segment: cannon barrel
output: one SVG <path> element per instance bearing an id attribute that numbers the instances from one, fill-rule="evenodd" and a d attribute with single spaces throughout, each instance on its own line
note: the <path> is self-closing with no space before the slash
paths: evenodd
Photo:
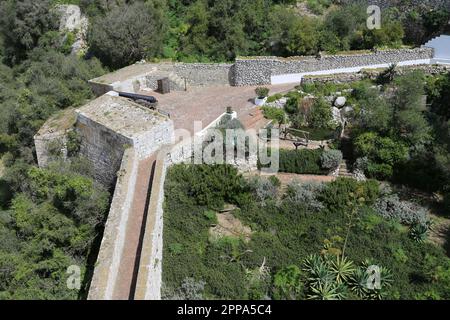
<path id="1" fill-rule="evenodd" d="M 127 98 L 134 100 L 142 100 L 146 101 L 150 103 L 156 103 L 157 101 L 156 97 L 144 95 L 131 93 L 123 92 L 118 92 L 119 96 Z"/>

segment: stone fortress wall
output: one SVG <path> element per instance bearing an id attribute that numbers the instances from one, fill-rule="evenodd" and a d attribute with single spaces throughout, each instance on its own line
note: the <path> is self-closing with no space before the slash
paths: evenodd
<path id="1" fill-rule="evenodd" d="M 371 5 L 376 5 L 383 9 L 391 7 L 404 8 L 411 8 L 411 9 L 423 7 L 432 8 L 436 9 L 437 8 L 446 8 L 450 11 L 450 2 L 447 0 L 410 0 L 406 1 L 402 0 L 341 0 L 342 3 L 346 4 L 350 4 L 361 3 L 368 6 Z"/>
<path id="2" fill-rule="evenodd" d="M 418 48 L 416 49 L 386 50 L 370 53 L 358 53 L 343 55 L 326 55 L 320 58 L 311 56 L 283 58 L 275 57 L 253 57 L 236 59 L 235 70 L 235 85 L 239 86 L 246 85 L 260 85 L 293 82 L 300 82 L 303 76 L 305 75 L 323 72 L 325 74 L 352 72 L 356 72 L 364 68 L 375 68 L 387 66 L 390 64 L 409 65 L 429 64 L 433 56 L 433 48 Z"/>
<path id="3" fill-rule="evenodd" d="M 234 64 L 206 63 L 139 63 L 115 72 L 115 73 L 91 80 L 91 84 L 96 93 L 101 94 L 112 90 L 138 93 L 157 89 L 157 80 L 165 77 L 169 78 L 171 89 L 176 91 L 188 89 L 191 87 L 223 85 L 240 86 L 251 86 L 290 83 L 300 82 L 305 75 L 331 74 L 357 72 L 366 68 L 385 68 L 392 64 L 397 64 L 401 66 L 433 64 L 434 52 L 433 46 L 412 49 L 398 49 L 382 50 L 375 52 L 360 52 L 356 51 L 349 54 L 325 55 L 319 57 L 307 56 L 283 58 L 277 57 L 238 57 Z"/>
<path id="4" fill-rule="evenodd" d="M 80 154 L 90 161 L 96 180 L 106 186 L 110 186 L 114 181 L 122 160 L 123 154 L 126 149 L 133 144 L 132 139 L 124 136 L 99 123 L 94 121 L 82 113 L 78 113 L 76 129 L 81 139 L 80 150 Z"/>

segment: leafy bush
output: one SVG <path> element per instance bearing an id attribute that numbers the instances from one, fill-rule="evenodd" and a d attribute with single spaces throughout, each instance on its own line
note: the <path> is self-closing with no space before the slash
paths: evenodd
<path id="1" fill-rule="evenodd" d="M 264 116 L 268 119 L 273 120 L 279 124 L 284 124 L 285 122 L 285 116 L 286 118 L 285 112 L 281 109 L 273 107 L 269 107 L 265 106 L 261 108 L 263 111 Z"/>
<path id="2" fill-rule="evenodd" d="M 332 114 L 332 110 L 330 104 L 326 102 L 323 98 L 320 98 L 315 101 L 309 114 L 307 120 L 309 126 L 313 128 L 329 128 L 327 129 L 333 128 L 332 119 L 333 119 Z"/>
<path id="3" fill-rule="evenodd" d="M 175 184 L 166 186 L 169 188 L 182 187 L 188 189 L 185 197 L 194 198 L 197 204 L 206 206 L 212 209 L 222 209 L 224 202 L 237 203 L 240 195 L 248 189 L 247 184 L 236 168 L 230 165 L 190 165 L 180 164 L 172 167 L 168 174 L 169 179 L 172 181 L 178 180 L 183 182 L 182 186 Z M 172 191 L 176 193 L 177 190 Z"/>
<path id="4" fill-rule="evenodd" d="M 278 93 L 279 94 L 272 95 L 268 97 L 267 102 L 269 103 L 274 102 L 282 98 L 283 96 L 282 94 Z"/>
<path id="5" fill-rule="evenodd" d="M 315 141 L 319 141 L 330 140 L 336 137 L 336 130 L 332 130 L 325 128 L 314 128 L 306 127 L 298 126 L 300 127 L 296 127 L 296 129 L 303 131 L 309 132 L 309 139 Z M 303 138 L 303 134 L 301 134 L 297 131 L 293 130 L 289 131 L 289 128 L 288 131 L 292 134 Z"/>
<path id="6" fill-rule="evenodd" d="M 411 225 L 417 224 L 426 225 L 428 221 L 427 213 L 426 209 L 420 206 L 410 202 L 400 200 L 396 194 L 392 194 L 381 198 L 375 203 L 374 208 L 380 215 L 387 219 L 393 219 L 398 221 L 404 224 Z"/>
<path id="7" fill-rule="evenodd" d="M 295 150 L 279 149 L 279 171 L 282 172 L 302 174 L 327 174 L 321 167 L 320 159 L 323 151 L 319 149 L 313 150 L 305 149 Z"/>
<path id="8" fill-rule="evenodd" d="M 291 115 L 295 114 L 299 111 L 298 104 L 299 106 L 299 102 L 298 97 L 290 97 L 287 101 L 284 107 L 285 112 Z"/>
<path id="9" fill-rule="evenodd" d="M 406 160 L 408 155 L 408 149 L 403 143 L 395 141 L 386 137 L 381 137 L 375 133 L 371 132 L 366 132 L 357 137 L 354 142 L 355 152 L 355 157 L 367 157 L 367 164 L 364 172 L 370 177 L 375 177 L 378 179 L 382 179 L 391 178 L 393 174 L 394 166 Z"/>
<path id="10" fill-rule="evenodd" d="M 342 161 L 343 157 L 342 152 L 339 150 L 332 149 L 330 150 L 326 150 L 322 153 L 321 158 L 321 166 L 323 169 L 332 170 L 337 169 Z"/>
<path id="11" fill-rule="evenodd" d="M 378 182 L 373 180 L 368 180 L 363 182 L 359 182 L 354 179 L 348 178 L 339 178 L 325 186 L 319 196 L 319 200 L 330 210 L 343 212 L 347 210 L 350 206 L 354 206 L 356 201 L 362 200 L 367 205 L 373 204 L 378 197 L 380 191 Z"/>

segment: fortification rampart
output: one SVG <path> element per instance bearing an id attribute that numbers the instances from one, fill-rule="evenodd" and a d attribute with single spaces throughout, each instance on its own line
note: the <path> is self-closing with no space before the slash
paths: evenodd
<path id="1" fill-rule="evenodd" d="M 137 64 L 117 71 L 99 78 L 91 80 L 91 84 L 95 93 L 103 93 L 113 89 L 117 91 L 138 92 L 157 89 L 157 79 L 168 78 L 172 90 L 183 90 L 198 86 L 213 86 L 220 85 L 247 86 L 278 84 L 299 82 L 305 74 L 327 74 L 355 72 L 365 68 L 383 68 L 392 64 L 405 65 L 419 65 L 432 63 L 434 52 L 433 48 L 424 47 L 411 49 L 382 50 L 375 52 L 352 52 L 348 54 L 324 55 L 320 57 L 310 56 L 305 56 L 285 58 L 275 57 L 243 57 L 237 58 L 234 64 L 196 63 L 185 63 Z"/>
<path id="2" fill-rule="evenodd" d="M 134 149 L 130 147 L 124 151 L 119 171 L 117 173 L 117 181 L 109 212 L 107 221 L 105 225 L 104 232 L 92 280 L 91 281 L 88 299 L 93 300 L 108 300 L 113 298 L 114 286 L 117 281 L 120 261 L 123 251 L 127 226 L 127 222 L 132 206 L 134 187 L 137 177 L 139 159 Z"/>

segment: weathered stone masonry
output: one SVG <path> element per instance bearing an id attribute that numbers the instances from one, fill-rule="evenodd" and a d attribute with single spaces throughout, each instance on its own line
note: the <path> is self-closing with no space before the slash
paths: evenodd
<path id="1" fill-rule="evenodd" d="M 284 58 L 276 57 L 243 57 L 237 58 L 234 64 L 176 63 L 163 63 L 159 64 L 145 63 L 136 64 L 90 81 L 95 93 L 102 94 L 113 89 L 118 91 L 137 92 L 157 89 L 157 80 L 165 77 L 169 78 L 170 85 L 172 90 L 182 90 L 197 86 L 232 85 L 232 86 L 263 85 L 300 82 L 302 74 L 326 72 L 332 73 L 351 72 L 359 71 L 358 68 L 385 67 L 391 64 L 418 65 L 432 63 L 434 52 L 433 48 L 425 48 L 389 50 L 367 53 L 355 53 L 344 55 L 325 55 L 321 58 L 310 56 Z M 300 75 L 290 79 L 288 75 Z M 284 76 L 287 79 L 276 79 Z"/>
<path id="2" fill-rule="evenodd" d="M 239 86 L 246 85 L 262 85 L 272 83 L 272 77 L 285 74 L 298 74 L 322 71 L 351 68 L 366 66 L 373 66 L 385 64 L 401 63 L 407 61 L 421 61 L 429 63 L 433 56 L 433 48 L 419 48 L 417 49 L 388 50 L 371 53 L 325 56 L 318 58 L 312 56 L 283 58 L 275 57 L 260 57 L 240 58 L 236 59 L 235 68 L 235 85 Z"/>

